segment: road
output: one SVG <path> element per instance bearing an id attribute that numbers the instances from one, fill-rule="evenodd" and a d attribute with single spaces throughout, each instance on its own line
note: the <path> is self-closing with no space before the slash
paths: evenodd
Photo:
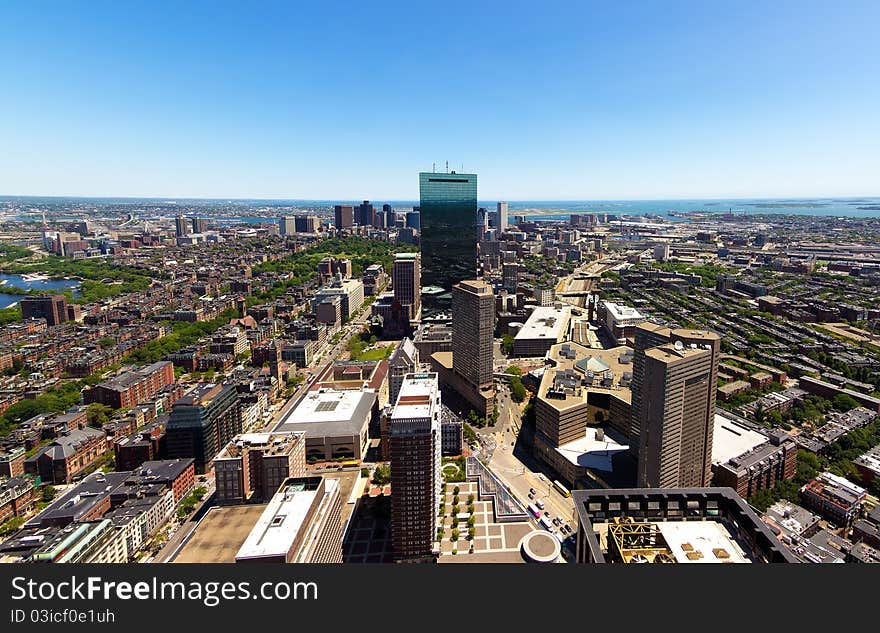
<path id="1" fill-rule="evenodd" d="M 532 487 L 536 490 L 536 496 L 545 502 L 545 511 L 550 512 L 551 517 L 562 517 L 573 529 L 575 524 L 573 503 L 570 498 L 563 498 L 552 486 L 552 480 L 540 472 L 540 464 L 524 450 L 522 445 L 531 441 L 524 432 L 522 439 L 517 440 L 521 430 L 521 421 L 522 407 L 511 400 L 508 388 L 502 385 L 498 391 L 499 418 L 492 432 L 480 434 L 491 438 L 498 447 L 489 452 L 489 468 L 509 487 L 524 506 L 531 502 L 529 492 Z M 518 440 L 522 443 L 520 447 L 513 446 Z"/>

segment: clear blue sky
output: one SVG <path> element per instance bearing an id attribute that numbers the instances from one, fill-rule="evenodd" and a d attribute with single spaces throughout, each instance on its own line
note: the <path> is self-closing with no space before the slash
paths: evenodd
<path id="1" fill-rule="evenodd" d="M 218 2 L 6 1 L 0 12 L 0 194 L 411 200 L 419 195 L 417 172 L 445 164 L 479 173 L 480 199 L 535 200 L 880 195 L 880 2 L 558 2 Z"/>

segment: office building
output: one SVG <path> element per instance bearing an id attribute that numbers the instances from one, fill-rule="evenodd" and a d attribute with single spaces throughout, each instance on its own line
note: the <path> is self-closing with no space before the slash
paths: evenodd
<path id="1" fill-rule="evenodd" d="M 420 230 L 420 212 L 415 210 L 406 213 L 405 226 L 413 229 Z"/>
<path id="2" fill-rule="evenodd" d="M 290 477 L 302 477 L 306 475 L 305 438 L 304 433 L 284 432 L 250 433 L 238 435 L 213 459 L 218 504 L 231 505 L 268 500 L 276 493 L 284 480 Z"/>
<path id="3" fill-rule="evenodd" d="M 638 482 L 641 487 L 702 487 L 710 482 L 714 412 L 715 376 L 717 372 L 717 357 L 707 347 L 685 346 L 680 340 L 646 350 L 639 415 L 641 431 L 639 449 Z"/>
<path id="4" fill-rule="evenodd" d="M 406 308 L 410 320 L 417 320 L 421 312 L 421 258 L 419 253 L 400 253 L 395 255 L 392 272 L 392 279 L 394 299 Z"/>
<path id="5" fill-rule="evenodd" d="M 537 307 L 531 314 L 514 338 L 513 356 L 521 357 L 542 357 L 555 345 L 567 337 L 571 315 L 571 307 L 567 304 L 560 303 L 554 306 Z"/>
<path id="6" fill-rule="evenodd" d="M 209 468 L 213 459 L 220 450 L 242 431 L 242 420 L 240 402 L 235 388 L 231 385 L 209 383 L 198 385 L 174 403 L 170 417 L 166 427 L 166 449 L 168 458 L 194 458 L 196 471 L 203 474 Z"/>
<path id="7" fill-rule="evenodd" d="M 477 269 L 477 176 L 473 174 L 459 174 L 453 173 L 420 173 L 420 217 L 421 229 L 422 277 L 425 285 L 440 287 L 448 293 L 456 283 L 475 277 Z M 437 295 L 438 300 L 442 301 L 442 295 Z"/>
<path id="8" fill-rule="evenodd" d="M 653 257 L 655 261 L 661 262 L 665 262 L 669 260 L 671 254 L 671 250 L 669 242 L 662 242 L 655 245 L 653 249 Z"/>
<path id="9" fill-rule="evenodd" d="M 295 218 L 293 217 L 283 217 L 279 219 L 279 227 L 281 235 L 292 235 L 296 233 Z"/>
<path id="10" fill-rule="evenodd" d="M 504 232 L 508 227 L 508 201 L 497 202 L 496 219 L 495 227 L 499 229 L 499 232 Z"/>
<path id="11" fill-rule="evenodd" d="M 306 233 L 310 234 L 317 233 L 320 227 L 320 219 L 315 215 L 299 215 L 294 217 L 294 228 L 296 233 Z"/>
<path id="12" fill-rule="evenodd" d="M 438 509 L 442 479 L 441 468 L 442 439 L 441 432 L 441 407 L 437 373 L 410 374 L 405 377 L 388 424 L 391 460 L 392 496 L 392 539 L 395 559 L 399 562 L 431 562 L 438 556 L 435 547 Z"/>
<path id="13" fill-rule="evenodd" d="M 236 563 L 342 563 L 342 537 L 341 504 L 338 480 L 316 476 L 289 478 L 284 480 L 238 551 L 235 557 Z"/>
<path id="14" fill-rule="evenodd" d="M 191 233 L 191 224 L 188 218 L 184 216 L 179 216 L 175 218 L 175 229 L 177 237 L 183 237 Z"/>
<path id="15" fill-rule="evenodd" d="M 492 383 L 493 379 L 494 296 L 491 286 L 481 280 L 463 280 L 453 287 L 452 305 L 453 313 L 452 332 L 453 370 L 470 384 L 478 387 Z"/>
<path id="16" fill-rule="evenodd" d="M 41 296 L 25 297 L 20 302 L 23 321 L 36 318 L 45 318 L 48 326 L 51 327 L 59 325 L 68 320 L 68 316 L 66 304 L 66 299 L 64 295 L 39 295 Z"/>
<path id="17" fill-rule="evenodd" d="M 655 489 L 613 489 L 577 490 L 572 493 L 577 519 L 576 540 L 576 559 L 577 563 L 620 564 L 668 563 L 675 564 L 726 563 L 797 563 L 798 559 L 778 540 L 770 529 L 731 488 L 702 488 Z"/>
<path id="18" fill-rule="evenodd" d="M 354 223 L 354 207 L 351 205 L 334 205 L 334 224 L 337 229 L 342 229 L 351 228 Z"/>
<path id="19" fill-rule="evenodd" d="M 378 415 L 378 395 L 373 391 L 321 389 L 307 393 L 296 407 L 289 412 L 275 428 L 275 432 L 301 432 L 306 434 L 306 458 L 308 462 L 329 461 L 340 458 L 362 461 L 368 445 L 368 432 L 370 424 Z"/>
<path id="20" fill-rule="evenodd" d="M 637 326 L 646 320 L 646 317 L 633 307 L 627 306 L 609 301 L 602 301 L 599 305 L 599 314 L 605 328 L 611 336 L 621 344 L 625 344 L 625 339 L 633 337 Z"/>
<path id="21" fill-rule="evenodd" d="M 375 220 L 375 207 L 368 200 L 364 200 L 359 206 L 355 208 L 355 223 L 361 226 L 374 226 Z"/>
<path id="22" fill-rule="evenodd" d="M 202 218 L 194 217 L 191 221 L 192 229 L 193 233 L 199 234 L 204 233 L 208 230 L 209 220 L 206 218 Z"/>

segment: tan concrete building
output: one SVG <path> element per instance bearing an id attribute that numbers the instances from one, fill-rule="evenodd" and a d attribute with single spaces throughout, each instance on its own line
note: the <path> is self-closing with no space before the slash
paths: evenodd
<path id="1" fill-rule="evenodd" d="M 276 492 L 283 481 L 290 477 L 301 477 L 306 475 L 305 434 L 293 432 L 244 433 L 235 437 L 213 460 L 216 479 L 217 501 L 220 505 L 237 504 L 267 500 Z"/>

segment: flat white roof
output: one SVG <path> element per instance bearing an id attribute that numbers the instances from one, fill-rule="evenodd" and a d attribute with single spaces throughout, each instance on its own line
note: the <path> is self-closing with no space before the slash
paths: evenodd
<path id="1" fill-rule="evenodd" d="M 562 456 L 574 465 L 608 472 L 612 471 L 612 458 L 614 454 L 628 450 L 628 445 L 620 444 L 608 435 L 606 430 L 603 440 L 596 439 L 597 428 L 588 428 L 583 437 L 560 446 L 555 449 Z"/>
<path id="2" fill-rule="evenodd" d="M 639 312 L 636 308 L 608 301 L 604 301 L 605 306 L 608 313 L 614 320 L 645 319 L 646 317 Z"/>
<path id="3" fill-rule="evenodd" d="M 331 422 L 352 419 L 359 404 L 367 397 L 374 398 L 372 392 L 368 395 L 364 392 L 353 390 L 318 390 L 307 394 L 300 403 L 284 420 L 284 424 L 300 424 L 320 422 Z"/>
<path id="4" fill-rule="evenodd" d="M 731 537 L 729 533 L 721 523 L 714 521 L 680 521 L 671 522 L 667 521 L 656 523 L 657 527 L 664 538 L 677 563 L 747 563 L 751 562 L 740 547 Z M 701 557 L 691 559 L 687 557 L 686 545 L 691 546 L 689 551 L 702 553 Z"/>
<path id="5" fill-rule="evenodd" d="M 421 373 L 419 374 L 409 374 L 405 376 L 398 395 L 398 399 L 391 417 L 392 419 L 409 418 L 428 418 L 432 416 L 439 406 L 438 375 L 434 373 Z"/>
<path id="6" fill-rule="evenodd" d="M 305 490 L 302 485 L 292 484 L 276 493 L 272 498 L 236 555 L 236 560 L 244 559 L 286 556 L 303 525 L 305 518 L 317 495 L 317 490 Z M 331 494 L 339 484 L 336 479 L 324 479 L 325 494 Z"/>
<path id="7" fill-rule="evenodd" d="M 743 454 L 768 441 L 767 436 L 742 426 L 735 421 L 716 413 L 714 417 L 714 422 L 712 452 L 712 464 L 722 464 L 733 458 Z"/>
<path id="8" fill-rule="evenodd" d="M 566 305 L 560 308 L 549 306 L 536 307 L 515 337 L 515 339 L 536 339 L 541 338 L 558 340 L 567 328 L 571 315 L 571 307 Z"/>

